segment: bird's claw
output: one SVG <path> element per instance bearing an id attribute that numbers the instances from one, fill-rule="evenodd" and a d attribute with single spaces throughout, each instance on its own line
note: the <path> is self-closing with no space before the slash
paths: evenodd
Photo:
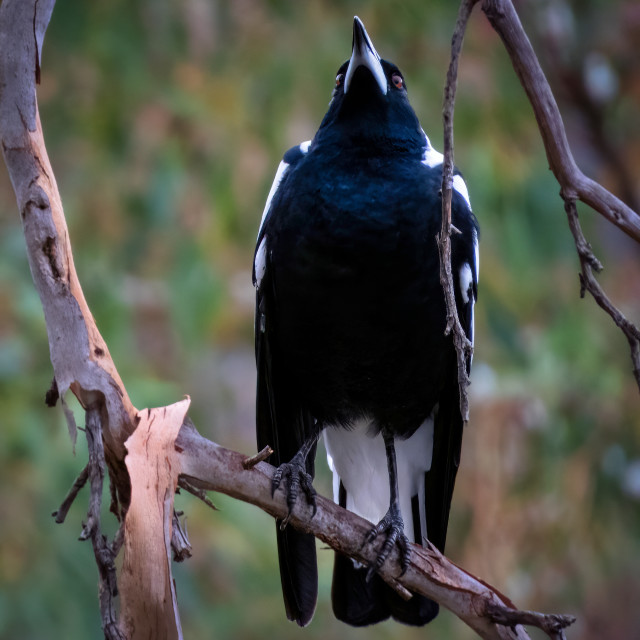
<path id="1" fill-rule="evenodd" d="M 305 496 L 308 504 L 313 507 L 312 517 L 316 515 L 317 509 L 316 497 L 317 493 L 312 484 L 312 479 L 311 475 L 307 473 L 304 461 L 300 456 L 296 455 L 290 462 L 281 464 L 276 470 L 272 479 L 272 497 L 281 484 L 287 484 L 282 488 L 285 492 L 288 510 L 287 516 L 280 522 L 280 529 L 283 530 L 287 525 L 290 518 L 301 488 Z"/>
<path id="2" fill-rule="evenodd" d="M 401 576 L 404 575 L 408 567 L 411 553 L 408 539 L 404 532 L 404 524 L 399 509 L 392 505 L 387 513 L 381 521 L 369 531 L 365 538 L 365 543 L 371 543 L 381 534 L 385 534 L 385 540 L 376 558 L 375 562 L 370 565 L 367 571 L 366 580 L 368 583 L 373 576 L 382 566 L 393 549 L 394 544 L 398 545 L 400 550 Z"/>

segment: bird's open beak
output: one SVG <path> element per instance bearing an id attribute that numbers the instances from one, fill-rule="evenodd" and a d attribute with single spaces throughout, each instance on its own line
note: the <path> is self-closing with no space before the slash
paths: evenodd
<path id="1" fill-rule="evenodd" d="M 387 81 L 380 61 L 380 57 L 376 51 L 371 41 L 361 20 L 356 16 L 354 17 L 353 36 L 352 55 L 345 75 L 344 84 L 344 94 L 348 92 L 353 75 L 358 67 L 363 66 L 369 69 L 377 83 L 383 95 L 386 95 L 388 87 Z"/>

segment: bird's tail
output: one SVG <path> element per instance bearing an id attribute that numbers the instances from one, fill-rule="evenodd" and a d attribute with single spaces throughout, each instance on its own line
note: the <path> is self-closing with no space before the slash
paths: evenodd
<path id="1" fill-rule="evenodd" d="M 313 616 L 316 605 L 318 583 L 315 538 L 310 534 L 301 533 L 288 526 L 282 531 L 278 526 L 277 533 L 277 540 L 280 571 L 286 614 L 288 619 L 303 627 L 309 624 Z"/>
<path id="2" fill-rule="evenodd" d="M 350 558 L 336 553 L 332 587 L 332 601 L 334 614 L 340 620 L 353 626 L 364 626 L 376 623 L 391 617 L 397 621 L 408 625 L 423 626 L 438 615 L 439 604 L 423 596 L 416 594 L 407 602 L 377 575 L 373 576 L 370 581 L 366 581 L 367 568 L 356 564 Z"/>

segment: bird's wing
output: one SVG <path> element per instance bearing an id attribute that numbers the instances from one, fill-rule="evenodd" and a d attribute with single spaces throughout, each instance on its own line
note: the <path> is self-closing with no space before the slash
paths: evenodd
<path id="1" fill-rule="evenodd" d="M 444 387 L 435 412 L 432 460 L 431 467 L 425 476 L 425 502 L 427 537 L 439 550 L 444 551 L 451 502 L 455 480 L 460 460 L 463 425 L 459 404 L 459 392 L 456 354 L 452 348 L 445 376 Z M 471 210 L 467 189 L 461 175 L 455 174 L 453 184 L 452 212 L 453 224 L 463 232 L 452 237 L 452 268 L 457 309 L 461 324 L 469 340 L 473 343 L 474 319 L 474 306 L 477 296 L 478 268 L 478 227 Z M 471 365 L 471 358 L 468 359 L 467 370 Z"/>
<path id="2" fill-rule="evenodd" d="M 282 372 L 278 358 L 278 349 L 274 339 L 277 319 L 274 310 L 277 299 L 277 288 L 273 272 L 270 267 L 269 232 L 271 219 L 276 216 L 279 202 L 278 193 L 289 170 L 307 151 L 308 145 L 304 143 L 287 152 L 279 167 L 264 210 L 254 258 L 253 280 L 256 287 L 255 344 L 257 372 L 256 423 L 258 449 L 270 445 L 275 451 L 270 461 L 276 466 L 290 461 L 300 448 L 312 429 L 312 418 L 301 409 Z M 317 597 L 317 570 L 315 540 L 311 534 L 302 534 L 289 527 L 282 530 L 277 526 L 277 537 L 282 585 L 287 617 L 303 626 L 312 619 Z M 314 474 L 315 446 L 307 458 L 307 473 Z"/>

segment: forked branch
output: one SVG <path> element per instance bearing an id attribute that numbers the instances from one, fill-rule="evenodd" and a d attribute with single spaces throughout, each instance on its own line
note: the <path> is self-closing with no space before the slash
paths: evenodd
<path id="1" fill-rule="evenodd" d="M 560 186 L 581 266 L 581 295 L 588 291 L 622 331 L 629 342 L 634 376 L 640 390 L 640 332 L 634 324 L 627 320 L 608 298 L 593 275 L 593 268 L 599 265 L 580 229 L 575 208 L 575 201 L 579 200 L 588 205 L 636 241 L 640 243 L 640 215 L 595 181 L 584 175 L 577 165 L 569 146 L 562 118 L 550 87 L 531 44 L 522 26 L 511 0 L 482 0 L 482 10 L 503 42 L 516 72 L 533 108 L 550 167 Z"/>

